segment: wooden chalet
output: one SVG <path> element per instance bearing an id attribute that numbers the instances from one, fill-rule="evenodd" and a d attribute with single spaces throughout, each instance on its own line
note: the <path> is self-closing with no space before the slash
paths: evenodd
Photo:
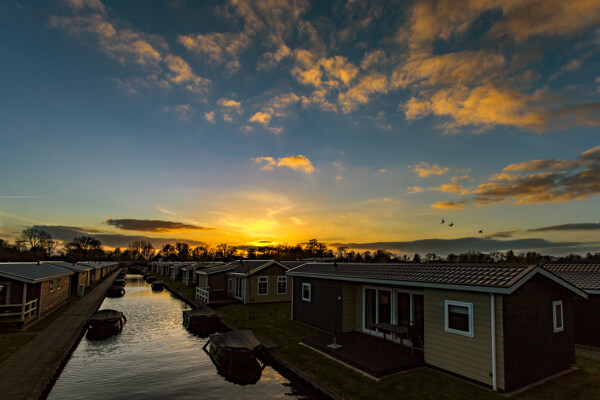
<path id="1" fill-rule="evenodd" d="M 278 261 L 272 260 L 244 260 L 239 262 L 238 266 L 234 269 L 226 272 L 227 278 L 227 286 L 226 291 L 228 296 L 239 300 L 245 304 L 254 303 L 282 302 L 291 300 L 291 292 L 288 288 L 286 272 L 289 268 Z"/>
<path id="2" fill-rule="evenodd" d="M 70 281 L 75 272 L 53 265 L 33 262 L 31 263 L 0 263 L 0 325 L 23 326 L 44 315 L 56 308 L 68 302 L 70 298 Z"/>
<path id="3" fill-rule="evenodd" d="M 80 292 L 82 291 L 81 286 L 84 289 L 92 286 L 91 279 L 91 272 L 93 268 L 87 265 L 82 264 L 72 263 L 61 261 L 45 261 L 44 264 L 54 265 L 71 271 L 75 274 L 71 278 L 71 295 L 81 294 Z"/>
<path id="4" fill-rule="evenodd" d="M 575 360 L 574 347 L 574 306 L 577 298 L 585 299 L 589 296 L 581 289 L 539 266 L 515 265 L 391 264 L 316 263 L 306 263 L 287 272 L 292 281 L 292 318 L 337 334 L 364 334 L 377 337 L 422 351 L 424 364 L 453 373 L 500 391 L 511 391 L 569 369 Z"/>
<path id="5" fill-rule="evenodd" d="M 588 299 L 577 298 L 575 302 L 575 343 L 589 346 L 600 347 L 600 264 L 546 264 L 543 267 L 582 290 L 588 295 Z"/>

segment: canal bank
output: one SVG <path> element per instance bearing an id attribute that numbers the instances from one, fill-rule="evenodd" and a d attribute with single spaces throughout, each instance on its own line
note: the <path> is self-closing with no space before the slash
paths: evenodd
<path id="1" fill-rule="evenodd" d="M 36 400 L 41 397 L 83 334 L 86 322 L 91 315 L 96 311 L 104 299 L 107 289 L 117 276 L 120 270 L 118 270 L 104 280 L 67 310 L 50 325 L 12 355 L 0 365 L 0 400 Z"/>

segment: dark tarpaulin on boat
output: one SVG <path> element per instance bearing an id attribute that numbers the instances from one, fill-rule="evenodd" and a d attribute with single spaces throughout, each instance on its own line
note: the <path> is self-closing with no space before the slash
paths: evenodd
<path id="1" fill-rule="evenodd" d="M 184 310 L 184 314 L 185 314 L 190 317 L 217 317 L 217 316 L 216 312 L 207 309 L 201 308 L 194 308 L 196 309 L 188 310 Z"/>
<path id="2" fill-rule="evenodd" d="M 119 311 L 110 309 L 105 309 L 97 311 L 93 314 L 89 321 L 101 321 L 113 319 L 120 319 L 123 317 L 123 313 Z"/>
<path id="3" fill-rule="evenodd" d="M 225 348 L 255 350 L 263 346 L 262 344 L 257 338 L 251 330 L 237 330 L 227 332 L 217 335 L 211 335 L 211 339 L 219 346 Z"/>

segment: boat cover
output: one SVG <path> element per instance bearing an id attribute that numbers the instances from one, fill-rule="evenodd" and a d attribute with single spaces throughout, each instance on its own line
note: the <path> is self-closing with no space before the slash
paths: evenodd
<path id="1" fill-rule="evenodd" d="M 202 308 L 194 308 L 196 309 L 188 310 L 184 310 L 183 313 L 189 317 L 204 317 L 208 318 L 217 317 L 217 313 L 213 311 L 208 309 Z"/>
<path id="2" fill-rule="evenodd" d="M 90 319 L 88 320 L 91 321 L 102 321 L 114 319 L 120 319 L 123 317 L 123 313 L 119 311 L 110 309 L 103 309 L 105 310 L 100 310 L 94 313 Z"/>
<path id="3" fill-rule="evenodd" d="M 218 334 L 212 335 L 210 336 L 211 340 L 215 342 L 215 344 L 223 348 L 236 349 L 258 350 L 262 345 L 262 344 L 251 330 L 234 330 Z"/>

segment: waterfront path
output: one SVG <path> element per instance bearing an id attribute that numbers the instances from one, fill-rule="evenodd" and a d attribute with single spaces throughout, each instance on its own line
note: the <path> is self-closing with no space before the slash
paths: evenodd
<path id="1" fill-rule="evenodd" d="M 119 269 L 99 284 L 67 310 L 49 326 L 11 356 L 0 365 L 0 400 L 36 400 L 40 398 L 70 352 L 79 340 L 88 319 L 98 308 L 104 299 L 106 291 L 118 274 Z"/>

